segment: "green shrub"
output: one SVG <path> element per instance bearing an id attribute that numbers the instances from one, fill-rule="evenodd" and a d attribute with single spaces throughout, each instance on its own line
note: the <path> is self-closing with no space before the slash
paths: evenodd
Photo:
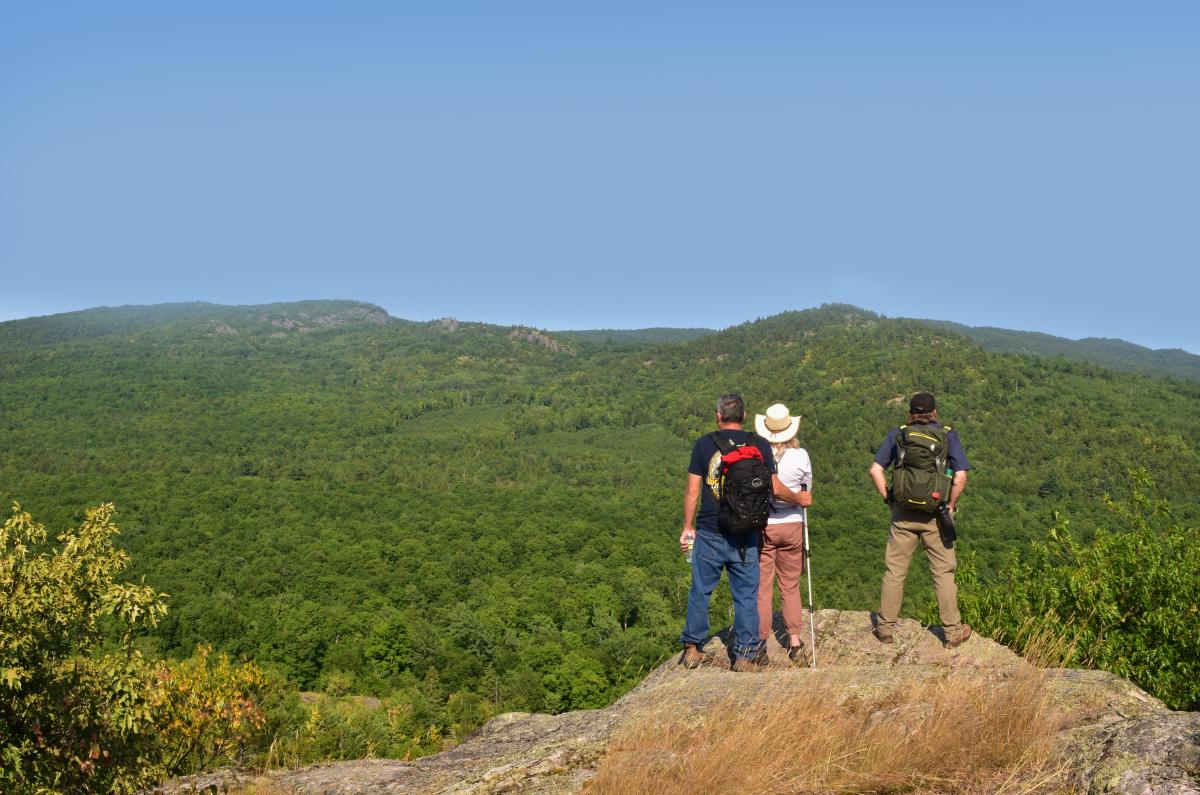
<path id="1" fill-rule="evenodd" d="M 1034 542 L 1026 554 L 1012 556 L 993 581 L 981 583 L 969 562 L 960 572 L 960 601 L 965 619 L 982 632 L 1022 650 L 1030 638 L 1048 633 L 1069 640 L 1072 651 L 1068 664 L 1103 669 L 1130 679 L 1175 709 L 1200 709 L 1200 533 L 1176 525 L 1168 502 L 1150 498 L 1153 482 L 1144 469 L 1131 472 L 1132 490 L 1127 502 L 1119 503 L 1106 496 L 1105 505 L 1121 527 L 1116 531 L 1099 530 L 1087 544 L 1069 530 L 1067 521 L 1058 516 L 1045 541 Z"/>
<path id="2" fill-rule="evenodd" d="M 192 660 L 172 664 L 147 658 L 133 646 L 136 631 L 155 624 L 166 611 L 164 596 L 146 585 L 119 582 L 114 579 L 127 565 L 127 556 L 114 546 L 113 505 L 107 504 L 87 511 L 83 524 L 58 536 L 59 548 L 46 549 L 46 530 L 16 505 L 0 535 L 0 667 L 0 791 L 7 793 L 128 793 L 164 777 L 227 758 L 255 733 L 263 720 L 254 700 L 262 676 L 254 666 L 233 666 L 225 656 L 212 659 L 205 648 Z M 115 650 L 102 647 L 105 631 L 115 631 L 122 639 Z"/>
<path id="3" fill-rule="evenodd" d="M 273 736 L 269 753 L 260 761 L 267 767 L 292 767 L 329 760 L 371 758 L 412 759 L 441 751 L 445 743 L 442 730 L 419 692 L 408 691 L 397 693 L 384 700 L 355 696 L 333 697 L 322 694 L 305 694 L 302 700 L 294 695 L 271 711 L 269 724 Z"/>

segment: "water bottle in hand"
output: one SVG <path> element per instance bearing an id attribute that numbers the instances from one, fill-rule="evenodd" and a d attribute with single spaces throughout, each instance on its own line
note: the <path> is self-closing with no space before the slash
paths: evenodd
<path id="1" fill-rule="evenodd" d="M 948 548 L 952 546 L 957 537 L 954 519 L 947 502 L 940 502 L 935 512 L 935 517 L 940 536 L 944 545 Z"/>

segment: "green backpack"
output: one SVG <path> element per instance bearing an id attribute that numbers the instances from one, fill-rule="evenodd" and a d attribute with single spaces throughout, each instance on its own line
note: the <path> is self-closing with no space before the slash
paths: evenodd
<path id="1" fill-rule="evenodd" d="M 933 426 L 925 425 L 909 426 L 901 425 L 897 437 L 898 459 L 893 466 L 891 492 L 893 503 L 909 509 L 931 513 L 935 512 L 939 503 L 949 500 L 952 477 L 948 469 L 948 434 L 952 430 L 950 426 Z"/>

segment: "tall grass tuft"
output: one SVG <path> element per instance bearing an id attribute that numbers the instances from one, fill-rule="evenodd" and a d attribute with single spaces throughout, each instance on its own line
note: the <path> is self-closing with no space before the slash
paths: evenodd
<path id="1" fill-rule="evenodd" d="M 945 672 L 917 684 L 898 682 L 891 691 L 867 698 L 857 693 L 852 672 L 805 675 L 764 693 L 748 704 L 730 698 L 708 711 L 702 720 L 682 718 L 665 701 L 640 715 L 617 735 L 587 791 L 591 795 L 649 792 L 664 793 L 724 792 L 787 793 L 894 792 L 1019 793 L 1056 790 L 1065 766 L 1056 757 L 1056 738 L 1062 721 L 1052 711 L 1045 682 L 1052 672 L 1031 666 L 999 671 Z"/>

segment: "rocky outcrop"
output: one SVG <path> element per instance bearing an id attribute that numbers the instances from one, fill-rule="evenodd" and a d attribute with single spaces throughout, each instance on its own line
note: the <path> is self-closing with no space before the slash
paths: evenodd
<path id="1" fill-rule="evenodd" d="M 608 749 L 609 741 L 630 719 L 665 701 L 678 716 L 702 719 L 717 702 L 760 699 L 773 688 L 789 688 L 813 676 L 835 676 L 854 697 L 885 693 L 953 673 L 1000 680 L 1029 665 L 1006 647 L 978 635 L 954 651 L 943 649 L 938 628 L 927 628 L 910 619 L 901 622 L 892 645 L 879 644 L 870 633 L 870 615 L 863 612 L 825 610 L 817 613 L 817 669 L 793 667 L 780 647 L 773 648 L 769 669 L 759 674 L 732 674 L 723 635 L 708 643 L 709 663 L 691 672 L 679 666 L 675 656 L 657 668 L 637 687 L 609 708 L 552 715 L 513 713 L 497 716 L 455 749 L 413 762 L 366 760 L 328 764 L 267 775 L 275 789 L 307 795 L 339 795 L 353 793 L 559 793 L 580 791 Z M 1147 793 L 1200 794 L 1200 713 L 1173 712 L 1128 681 L 1102 671 L 1054 670 L 1048 680 L 1053 700 L 1064 715 L 1061 736 L 1067 765 L 1060 786 L 1095 795 Z M 233 788 L 248 777 L 233 770 L 171 782 L 161 793 L 220 792 Z"/>
<path id="2" fill-rule="evenodd" d="M 305 333 L 342 326 L 355 324 L 386 325 L 392 322 L 392 318 L 382 309 L 366 305 L 353 305 L 331 312 L 321 314 L 310 312 L 294 311 L 278 316 L 263 314 L 259 316 L 259 322 L 281 330 L 270 334 L 274 337 L 285 336 L 292 332 Z"/>
<path id="3" fill-rule="evenodd" d="M 1200 794 L 1200 712 L 1163 713 L 1158 709 L 1137 717 L 1110 716 L 1099 731 L 1084 731 L 1075 744 L 1080 756 L 1074 779 L 1091 793 L 1117 793 L 1131 795 L 1145 793 Z"/>
<path id="4" fill-rule="evenodd" d="M 564 352 L 574 354 L 573 348 L 565 343 L 536 330 L 517 327 L 509 331 L 508 338 L 512 340 L 534 343 L 555 352 Z"/>
<path id="5" fill-rule="evenodd" d="M 457 331 L 461 324 L 458 319 L 451 317 L 445 317 L 430 322 L 428 325 L 431 330 L 438 331 L 452 332 Z"/>

